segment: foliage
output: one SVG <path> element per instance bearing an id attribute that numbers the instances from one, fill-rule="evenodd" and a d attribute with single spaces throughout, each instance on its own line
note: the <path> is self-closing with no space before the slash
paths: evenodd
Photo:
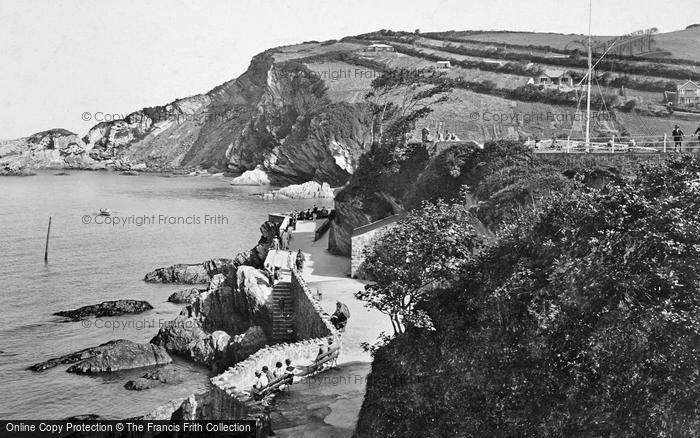
<path id="1" fill-rule="evenodd" d="M 501 231 L 496 242 L 465 260 L 459 282 L 432 293 L 432 299 L 419 305 L 433 321 L 435 331 L 408 330 L 377 351 L 370 386 L 355 436 L 407 436 L 420 429 L 424 436 L 698 436 L 700 432 L 700 293 L 700 160 L 686 156 L 663 163 L 642 165 L 634 176 L 622 176 L 595 190 L 579 186 L 574 190 L 556 192 Z M 404 384 L 387 384 L 403 376 L 414 377 Z"/>
<path id="2" fill-rule="evenodd" d="M 373 144 L 375 139 L 383 144 L 396 147 L 405 143 L 405 136 L 412 128 L 416 121 L 428 115 L 432 110 L 432 106 L 445 100 L 447 95 L 452 89 L 451 83 L 441 74 L 419 70 L 403 68 L 399 69 L 384 69 L 383 73 L 372 81 L 370 90 L 365 97 L 374 120 L 372 132 L 376 131 L 378 135 L 373 137 Z M 388 123 L 388 129 L 384 128 Z"/>
<path id="3" fill-rule="evenodd" d="M 357 298 L 366 301 L 366 305 L 389 315 L 395 333 L 403 333 L 405 325 L 430 328 L 432 323 L 425 313 L 416 308 L 430 296 L 430 291 L 437 285 L 453 278 L 472 253 L 485 242 L 472 224 L 474 219 L 466 206 L 459 204 L 450 204 L 438 199 L 435 203 L 424 203 L 421 208 L 412 212 L 379 237 L 375 244 L 367 246 L 364 252 L 365 260 L 363 264 L 365 272 L 373 279 L 373 283 L 366 285 L 364 290 L 356 293 Z"/>

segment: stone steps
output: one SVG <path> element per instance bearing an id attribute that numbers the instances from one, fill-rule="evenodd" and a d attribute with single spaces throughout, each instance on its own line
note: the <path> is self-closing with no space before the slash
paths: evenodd
<path id="1" fill-rule="evenodd" d="M 272 341 L 277 343 L 284 342 L 291 342 L 295 341 L 294 326 L 294 322 L 292 318 L 286 316 L 293 311 L 293 300 L 290 282 L 279 281 L 273 289 L 272 294 L 273 310 Z"/>

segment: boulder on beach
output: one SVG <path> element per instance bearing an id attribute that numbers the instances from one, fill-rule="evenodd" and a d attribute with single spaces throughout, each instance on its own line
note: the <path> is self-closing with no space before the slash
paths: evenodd
<path id="1" fill-rule="evenodd" d="M 168 297 L 167 301 L 172 303 L 179 304 L 190 304 L 194 302 L 202 291 L 206 289 L 189 288 L 191 289 L 186 289 L 175 292 Z"/>
<path id="2" fill-rule="evenodd" d="M 127 382 L 124 386 L 127 390 L 134 390 L 139 391 L 148 389 L 165 384 L 177 384 L 182 383 L 184 379 L 182 373 L 171 366 L 166 366 L 149 372 L 138 378 Z"/>
<path id="3" fill-rule="evenodd" d="M 74 363 L 67 371 L 78 374 L 110 372 L 171 363 L 172 359 L 163 347 L 152 344 L 141 344 L 123 339 L 118 339 L 93 347 L 81 350 L 77 352 L 51 359 L 47 361 L 32 365 L 29 369 L 35 371 L 42 371 L 63 364 Z"/>
<path id="4" fill-rule="evenodd" d="M 145 312 L 154 308 L 146 301 L 130 300 L 116 300 L 114 301 L 106 301 L 99 304 L 86 306 L 73 310 L 55 312 L 54 315 L 70 318 L 75 320 L 79 320 L 88 317 L 116 316 L 126 314 L 135 314 Z"/>
<path id="5" fill-rule="evenodd" d="M 266 172 L 259 167 L 257 167 L 253 170 L 246 171 L 242 174 L 231 181 L 231 185 L 250 185 L 257 186 L 268 185 L 270 184 L 270 180 Z"/>

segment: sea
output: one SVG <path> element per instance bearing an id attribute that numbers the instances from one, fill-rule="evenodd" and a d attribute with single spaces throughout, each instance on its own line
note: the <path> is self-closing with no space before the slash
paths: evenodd
<path id="1" fill-rule="evenodd" d="M 197 263 L 216 257 L 231 257 L 254 246 L 260 237 L 259 228 L 269 213 L 309 208 L 314 205 L 332 207 L 332 200 L 266 200 L 254 195 L 270 188 L 232 186 L 226 178 L 211 176 L 177 176 L 150 174 L 128 176 L 113 172 L 69 171 L 43 171 L 28 177 L 0 177 L 0 419 L 59 419 L 79 415 L 95 414 L 110 419 L 120 419 L 143 415 L 171 400 L 207 390 L 212 373 L 205 368 L 174 357 L 174 364 L 186 378 L 183 384 L 165 385 L 142 391 L 128 391 L 124 387 L 125 382 L 145 374 L 145 369 L 90 375 L 77 375 L 66 372 L 67 364 L 39 372 L 27 370 L 30 365 L 116 339 L 148 342 L 162 325 L 173 319 L 183 306 L 167 302 L 168 295 L 187 285 L 146 284 L 143 276 L 153 269 L 178 263 Z M 137 315 L 89 319 L 78 322 L 69 321 L 52 313 L 117 299 L 147 300 L 155 309 Z M 51 221 L 47 262 L 44 258 L 49 217 Z M 110 209 L 110 217 L 99 216 L 100 209 Z"/>

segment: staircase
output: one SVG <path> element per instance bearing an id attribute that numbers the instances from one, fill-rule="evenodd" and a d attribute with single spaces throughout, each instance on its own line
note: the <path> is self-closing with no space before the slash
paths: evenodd
<path id="1" fill-rule="evenodd" d="M 273 343 L 296 342 L 295 338 L 293 316 L 293 302 L 291 288 L 291 283 L 287 281 L 280 281 L 274 287 L 272 293 L 273 304 L 272 339 Z"/>

